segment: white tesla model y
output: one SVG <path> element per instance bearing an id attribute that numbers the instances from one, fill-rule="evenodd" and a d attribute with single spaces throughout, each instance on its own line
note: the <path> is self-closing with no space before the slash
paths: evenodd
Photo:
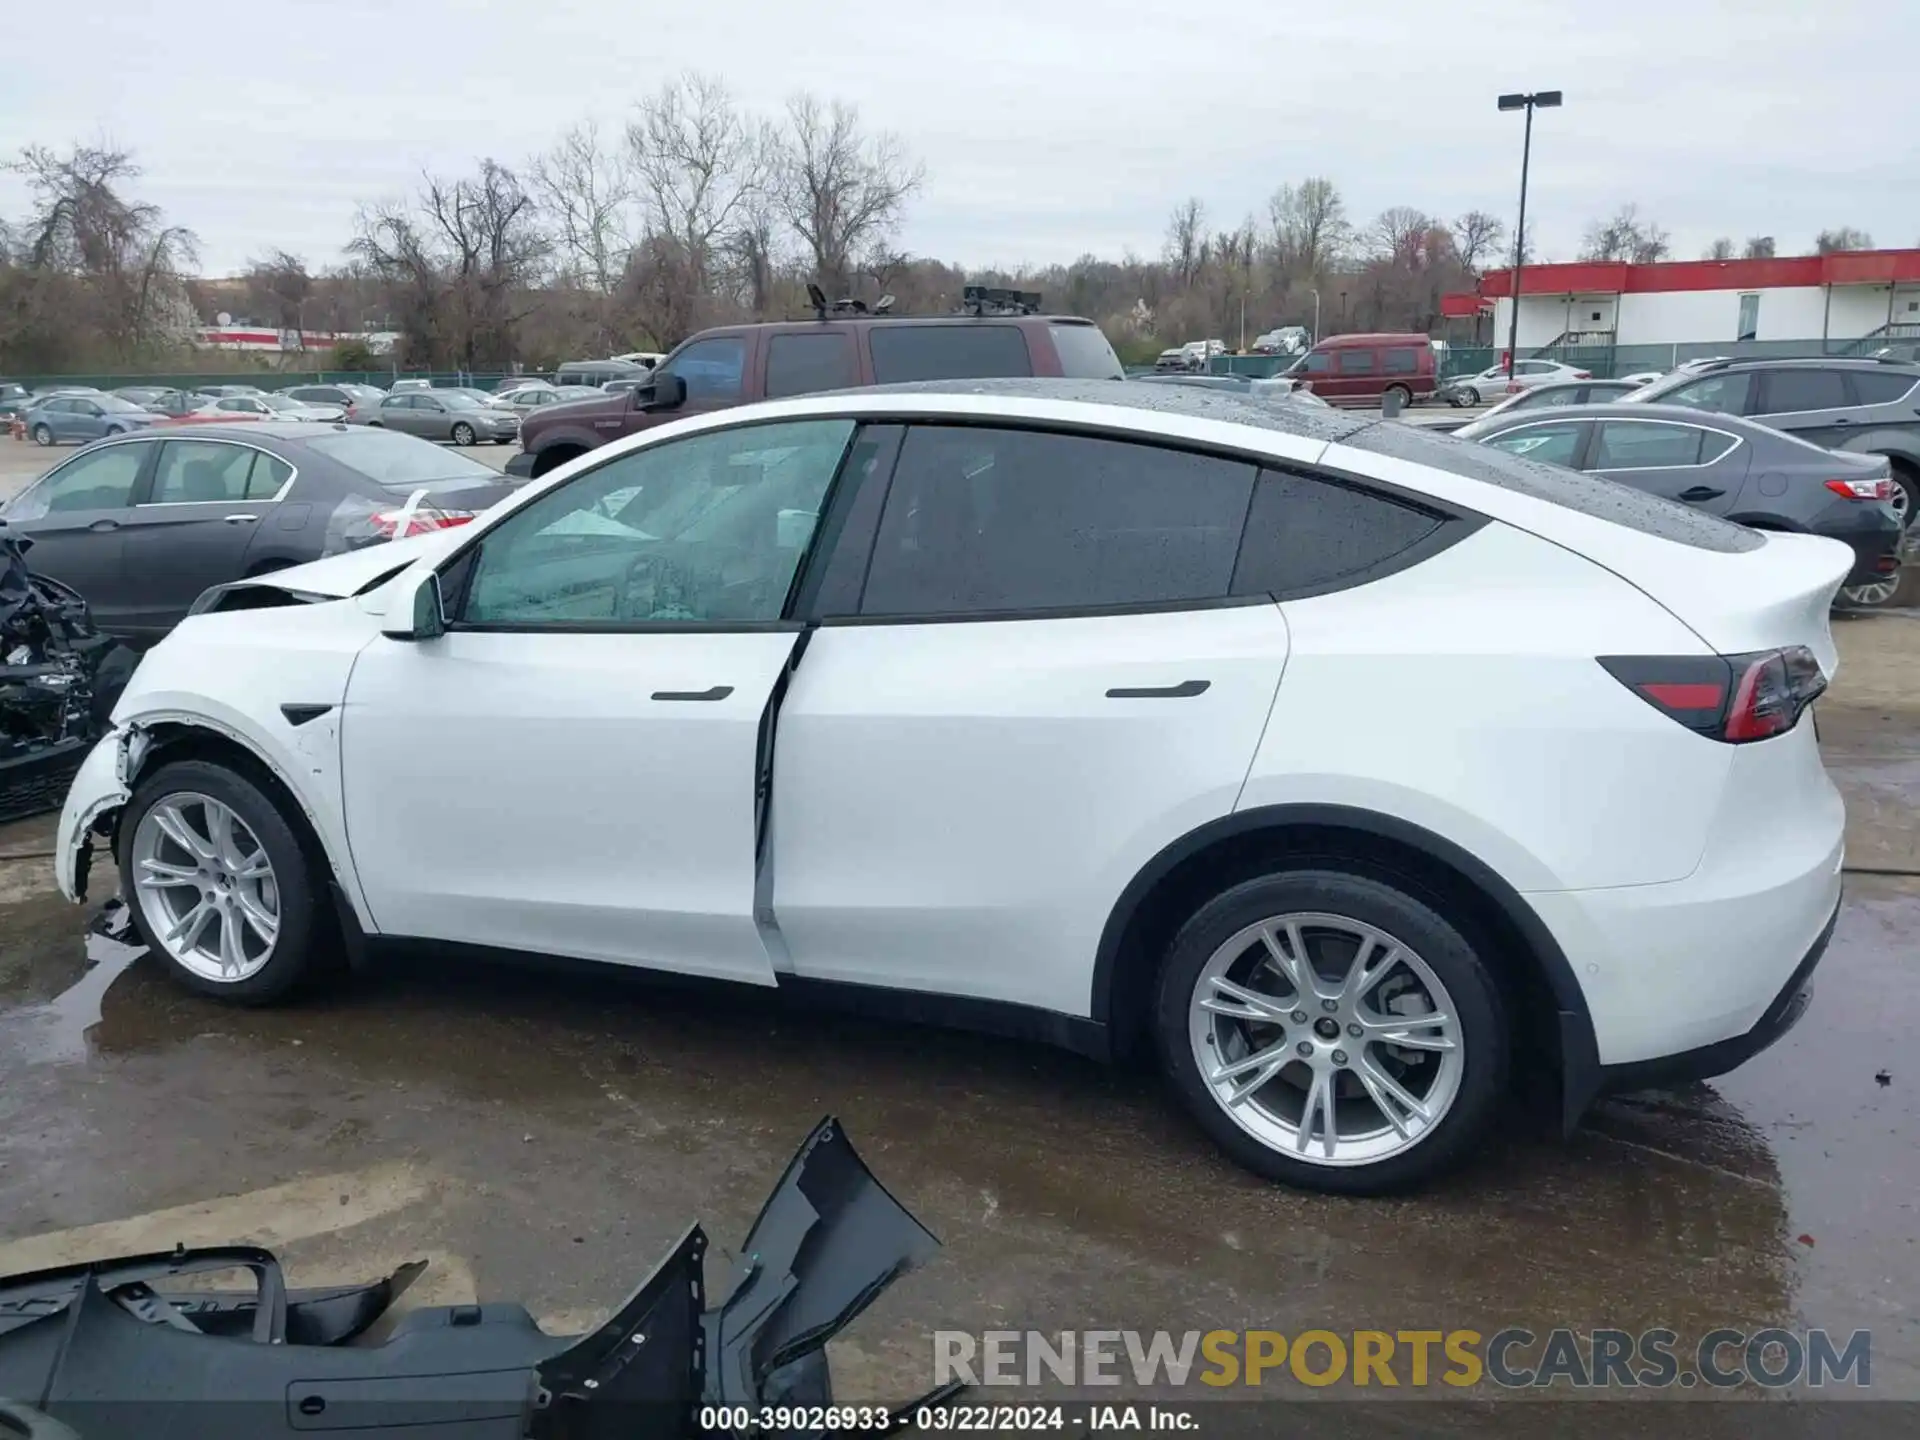
<path id="1" fill-rule="evenodd" d="M 215 590 L 141 664 L 65 806 L 57 864 L 65 893 L 84 899 L 89 853 L 110 846 L 140 935 L 184 985 L 243 1003 L 277 999 L 338 954 L 402 940 L 589 960 L 839 996 L 872 1012 L 995 1030 L 1109 1057 L 1150 1045 L 1192 1116 L 1236 1159 L 1270 1178 L 1361 1193 L 1417 1183 L 1474 1145 L 1520 1058 L 1552 1067 L 1569 1127 L 1601 1090 L 1724 1072 L 1797 1021 L 1839 901 L 1843 816 L 1806 712 L 1835 666 L 1827 612 L 1850 552 L 1815 537 L 1757 533 L 1612 484 L 1394 423 L 1207 392 L 1118 382 L 953 382 L 797 398 L 695 418 L 595 450 L 469 523 Z"/>

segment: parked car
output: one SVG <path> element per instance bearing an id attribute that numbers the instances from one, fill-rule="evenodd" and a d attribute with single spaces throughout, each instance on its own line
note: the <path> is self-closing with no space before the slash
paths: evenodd
<path id="1" fill-rule="evenodd" d="M 176 387 L 164 386 L 128 386 L 118 388 L 111 392 L 115 396 L 140 406 L 146 407 L 170 395 L 179 393 Z"/>
<path id="2" fill-rule="evenodd" d="M 1304 353 L 1310 346 L 1310 334 L 1303 326 L 1278 327 L 1254 338 L 1251 347 L 1252 353 L 1262 355 L 1290 355 Z"/>
<path id="3" fill-rule="evenodd" d="M 334 422 L 343 420 L 345 412 L 338 407 L 309 406 L 281 394 L 254 392 L 210 397 L 200 406 L 173 418 L 179 423 L 238 423 L 254 420 L 280 419 L 289 421 Z"/>
<path id="4" fill-rule="evenodd" d="M 213 401 L 214 397 L 201 392 L 170 389 L 160 392 L 155 398 L 143 403 L 141 408 L 158 417 L 177 419 L 204 407 Z"/>
<path id="5" fill-rule="evenodd" d="M 1240 375 L 1157 374 L 1139 376 L 1134 383 L 1143 383 L 1215 390 L 1265 400 L 1285 400 L 1322 406 L 1326 404 L 1311 392 L 1282 377 L 1257 378 Z"/>
<path id="6" fill-rule="evenodd" d="M 665 356 L 665 352 L 627 352 L 610 358 L 619 361 L 639 364 L 651 368 L 655 367 Z"/>
<path id="7" fill-rule="evenodd" d="M 1504 399 L 1536 386 L 1592 380 L 1590 371 L 1559 362 L 1536 359 L 1522 359 L 1515 362 L 1511 377 L 1505 364 L 1496 365 L 1474 375 L 1455 380 L 1447 388 L 1447 399 L 1457 406 L 1467 407 Z"/>
<path id="8" fill-rule="evenodd" d="M 588 399 L 597 399 L 610 392 L 593 387 L 579 386 L 559 387 L 539 385 L 523 387 L 494 397 L 493 405 L 509 407 L 522 417 L 523 422 L 530 412 L 548 405 Z"/>
<path id="9" fill-rule="evenodd" d="M 1397 392 L 1402 406 L 1433 396 L 1437 383 L 1437 368 L 1429 337 L 1419 333 L 1345 334 L 1322 339 L 1283 374 L 1289 379 L 1310 384 L 1313 392 L 1331 405 L 1356 404 L 1371 406 L 1382 404 L 1389 392 Z"/>
<path id="10" fill-rule="evenodd" d="M 1330 1191 L 1370 1192 L 1416 1184 L 1462 1158 L 1496 1127 L 1520 1042 L 1570 1129 L 1598 1093 L 1725 1072 L 1791 1027 L 1837 917 L 1845 817 L 1806 715 L 1836 663 L 1827 608 L 1852 552 L 1811 535 L 1757 532 L 1600 480 L 1393 423 L 1176 387 L 1032 380 L 942 382 L 781 400 L 631 436 L 458 528 L 216 591 L 143 661 L 68 797 L 53 846 L 60 890 L 79 901 L 92 848 L 112 844 L 139 938 L 176 981 L 205 995 L 259 1005 L 318 975 L 336 945 L 370 957 L 392 941 L 430 941 L 441 953 L 532 952 L 843 997 L 872 1016 L 980 1027 L 1105 1057 L 1152 1047 L 1192 1117 L 1237 1161 L 1268 1177 Z"/>
<path id="11" fill-rule="evenodd" d="M 9 381 L 0 381 L 0 417 L 10 418 L 16 415 L 24 415 L 27 409 L 31 408 L 32 394 L 25 385 Z"/>
<path id="12" fill-rule="evenodd" d="M 1892 500 L 1895 488 L 1886 458 L 1833 452 L 1757 423 L 1671 405 L 1603 404 L 1484 416 L 1456 435 L 1537 460 L 1595 474 L 1757 529 L 1821 535 L 1849 545 L 1855 556 L 1841 595 L 1857 606 L 1880 604 L 1890 599 L 1898 582 L 1901 517 Z"/>
<path id="13" fill-rule="evenodd" d="M 655 367 L 634 361 L 606 359 L 608 360 L 567 362 L 558 367 L 552 382 L 557 385 L 580 385 L 598 388 L 611 381 L 626 378 L 644 378 L 651 374 Z"/>
<path id="14" fill-rule="evenodd" d="M 436 389 L 389 394 L 368 418 L 368 425 L 395 430 L 432 440 L 468 447 L 485 440 L 506 445 L 520 434 L 520 420 L 516 411 L 452 390 Z"/>
<path id="15" fill-rule="evenodd" d="M 198 386 L 199 392 L 217 397 L 224 397 L 246 395 L 257 395 L 265 393 L 260 387 L 250 384 L 235 383 Z"/>
<path id="16" fill-rule="evenodd" d="M 1920 511 L 1920 395 L 1920 363 L 1890 359 L 1815 357 L 1785 360 L 1720 360 L 1699 362 L 1629 394 L 1626 400 L 1685 406 L 1749 418 L 1819 446 L 1888 459 L 1896 492 L 1893 503 L 1903 525 L 1911 527 Z"/>
<path id="17" fill-rule="evenodd" d="M 758 400 L 858 386 L 914 381 L 1025 376 L 1122 379 L 1126 372 L 1100 329 L 1087 320 L 1027 313 L 928 317 L 834 313 L 824 319 L 728 327 L 696 333 L 653 369 L 651 385 L 592 401 L 546 406 L 528 415 L 521 434 L 522 451 L 506 465 L 508 475 L 537 477 L 609 440 L 675 419 Z"/>
<path id="18" fill-rule="evenodd" d="M 278 392 L 295 401 L 305 404 L 340 410 L 344 413 L 358 404 L 369 402 L 376 403 L 385 396 L 385 392 L 374 386 L 345 382 L 334 384 L 295 385 Z"/>
<path id="19" fill-rule="evenodd" d="M 156 418 L 138 405 L 107 393 L 75 393 L 50 395 L 37 401 L 22 417 L 26 432 L 38 445 L 49 446 L 59 443 L 82 443 L 105 436 L 121 434 L 150 425 Z"/>
<path id="20" fill-rule="evenodd" d="M 138 642 L 152 642 L 183 618 L 192 602 L 209 587 L 389 537 L 412 496 L 426 492 L 406 524 L 413 529 L 461 522 L 512 492 L 489 467 L 407 436 L 321 425 L 263 420 L 185 432 L 154 431 L 101 442 L 75 453 L 0 508 L 8 527 L 32 539 L 34 568 L 84 594 L 102 631 Z"/>
<path id="21" fill-rule="evenodd" d="M 395 380 L 386 393 L 393 394 L 422 391 L 434 388 L 431 379 L 419 377 L 412 377 Z"/>
<path id="22" fill-rule="evenodd" d="M 1185 351 L 1179 347 L 1173 347 L 1160 352 L 1156 359 L 1154 368 L 1158 372 L 1183 371 L 1188 368 Z"/>
<path id="23" fill-rule="evenodd" d="M 1446 417 L 1423 422 L 1423 427 L 1437 433 L 1456 433 L 1477 421 L 1522 410 L 1532 411 L 1568 405 L 1609 402 L 1621 398 L 1635 388 L 1630 381 L 1623 380 L 1581 380 L 1553 381 L 1514 392 L 1478 417 Z"/>

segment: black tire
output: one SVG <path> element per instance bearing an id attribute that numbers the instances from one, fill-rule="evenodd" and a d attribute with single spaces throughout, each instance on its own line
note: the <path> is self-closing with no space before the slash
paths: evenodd
<path id="1" fill-rule="evenodd" d="M 451 432 L 451 441 L 457 447 L 470 447 L 476 443 L 476 433 L 472 426 L 464 422 L 453 425 Z"/>
<path id="2" fill-rule="evenodd" d="M 32 437 L 37 445 L 44 447 L 51 447 L 55 442 L 53 433 L 49 427 L 43 423 L 35 426 L 32 432 Z"/>
<path id="3" fill-rule="evenodd" d="M 281 807 L 253 779 L 223 765 L 201 760 L 186 760 L 164 765 L 140 782 L 121 819 L 116 857 L 132 923 L 151 954 L 177 983 L 198 994 L 240 1005 L 262 1006 L 278 1001 L 321 972 L 331 933 L 330 916 L 324 907 L 322 879 Z M 241 981 L 216 981 L 195 974 L 174 960 L 153 934 L 132 885 L 131 847 L 140 822 L 162 799 L 181 793 L 202 793 L 230 807 L 261 843 L 273 866 L 279 905 L 279 924 L 271 955 L 257 971 Z"/>
<path id="4" fill-rule="evenodd" d="M 1510 1040 L 1505 1005 L 1499 985 L 1462 932 L 1421 899 L 1382 881 L 1339 870 L 1319 868 L 1268 874 L 1235 885 L 1201 907 L 1174 937 L 1162 966 L 1153 1024 L 1162 1063 L 1176 1093 L 1202 1129 L 1238 1163 L 1261 1176 L 1307 1190 L 1353 1195 L 1385 1194 L 1421 1185 L 1460 1163 L 1482 1142 L 1505 1096 L 1510 1060 Z M 1201 1077 L 1189 1037 L 1189 1006 L 1194 988 L 1213 953 L 1239 931 L 1270 916 L 1315 911 L 1354 919 L 1392 934 L 1422 958 L 1450 993 L 1462 1033 L 1463 1073 L 1453 1103 L 1438 1123 L 1411 1147 L 1372 1163 L 1341 1167 L 1315 1163 L 1269 1147 L 1231 1119 Z"/>

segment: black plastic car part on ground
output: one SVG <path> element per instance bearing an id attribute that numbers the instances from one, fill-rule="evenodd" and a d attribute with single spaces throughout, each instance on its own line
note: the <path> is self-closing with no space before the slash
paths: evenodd
<path id="1" fill-rule="evenodd" d="M 584 1336 L 549 1337 L 518 1304 L 461 1305 L 413 1310 L 379 1344 L 353 1345 L 420 1271 L 413 1265 L 364 1287 L 291 1292 L 272 1252 L 248 1245 L 130 1257 L 0 1278 L 0 1388 L 29 1434 L 43 1416 L 88 1440 L 126 1440 L 161 1433 L 255 1440 L 316 1430 L 349 1430 L 361 1436 L 560 1440 L 600 1436 L 666 1440 L 717 1434 L 808 1436 L 826 1433 L 833 1392 L 824 1347 L 893 1281 L 931 1257 L 939 1244 L 872 1176 L 831 1116 L 817 1126 L 786 1169 L 751 1230 L 725 1300 L 705 1306 L 705 1232 L 692 1225 L 607 1322 Z M 863 1430 L 904 1428 L 916 1410 L 951 1399 L 949 1388 L 890 1413 L 868 1406 Z M 237 1295 L 195 1288 L 194 1277 L 235 1270 L 253 1275 L 253 1291 Z"/>

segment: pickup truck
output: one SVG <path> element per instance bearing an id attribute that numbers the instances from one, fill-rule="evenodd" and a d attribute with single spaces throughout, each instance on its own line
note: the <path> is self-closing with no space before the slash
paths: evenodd
<path id="1" fill-rule="evenodd" d="M 506 473 L 521 478 L 539 477 L 595 447 L 673 419 L 772 398 L 905 381 L 1041 376 L 1124 379 L 1124 368 L 1100 328 L 1084 318 L 1032 315 L 921 317 L 835 314 L 821 319 L 724 327 L 696 333 L 658 363 L 649 382 L 628 390 L 538 409 L 527 416 L 521 430 L 522 452 L 509 462 Z"/>

